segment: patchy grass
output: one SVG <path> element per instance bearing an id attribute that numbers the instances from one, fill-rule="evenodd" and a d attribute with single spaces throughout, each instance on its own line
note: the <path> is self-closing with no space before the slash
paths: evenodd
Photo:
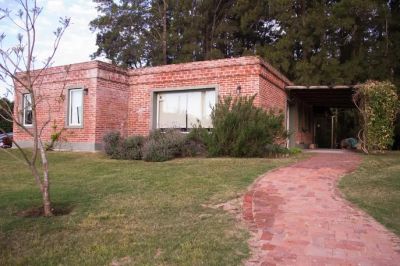
<path id="1" fill-rule="evenodd" d="M 377 220 L 400 236 L 400 152 L 390 152 L 383 155 L 369 155 L 364 157 L 364 161 L 359 169 L 353 173 L 342 178 L 339 184 L 340 189 L 343 191 L 348 200 L 356 204 L 367 212 Z"/>
<path id="2" fill-rule="evenodd" d="M 109 265 L 110 263 L 136 265 L 237 265 L 248 256 L 249 250 L 246 243 L 248 232 L 240 227 L 232 216 L 220 210 L 202 207 L 205 204 L 217 204 L 235 197 L 245 189 L 261 173 L 295 160 L 296 159 L 231 159 L 227 158 L 213 159 L 182 159 L 161 163 L 148 163 L 141 161 L 119 161 L 107 159 L 101 154 L 67 153 L 50 153 L 51 195 L 55 207 L 71 210 L 69 214 L 48 218 L 41 217 L 25 218 L 17 214 L 41 205 L 40 195 L 36 186 L 26 167 L 15 161 L 4 152 L 0 151 L 0 265 L 7 265 Z"/>

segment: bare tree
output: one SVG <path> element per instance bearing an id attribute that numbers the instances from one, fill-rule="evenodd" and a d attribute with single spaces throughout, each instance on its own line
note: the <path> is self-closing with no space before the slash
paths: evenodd
<path id="1" fill-rule="evenodd" d="M 50 105 L 48 105 L 48 118 L 43 121 L 38 121 L 38 106 L 46 104 L 45 98 L 41 95 L 40 91 L 43 81 L 43 74 L 53 63 L 53 59 L 58 48 L 62 37 L 70 22 L 70 18 L 59 18 L 59 26 L 54 32 L 54 42 L 47 58 L 43 61 L 38 62 L 35 52 L 37 37 L 36 23 L 38 18 L 42 11 L 42 7 L 38 7 L 36 0 L 15 0 L 16 4 L 19 8 L 16 12 L 6 9 L 0 8 L 0 23 L 5 23 L 6 20 L 18 28 L 20 32 L 17 38 L 17 42 L 14 46 L 7 48 L 3 48 L 4 41 L 6 37 L 5 33 L 1 33 L 0 38 L 0 81 L 6 86 L 7 92 L 14 95 L 16 99 L 21 96 L 25 102 L 21 111 L 24 115 L 21 115 L 18 109 L 18 103 L 16 103 L 15 112 L 9 108 L 5 111 L 8 115 L 3 119 L 9 119 L 14 123 L 14 127 L 18 127 L 22 131 L 29 135 L 33 141 L 33 149 L 31 153 L 23 149 L 17 142 L 13 142 L 14 146 L 17 147 L 21 154 L 23 159 L 10 152 L 10 155 L 17 159 L 22 160 L 29 168 L 36 182 L 40 189 L 42 196 L 44 216 L 53 216 L 50 198 L 49 188 L 50 182 L 48 157 L 44 145 L 44 140 L 42 136 L 43 131 L 51 121 L 50 112 Z M 26 126 L 24 119 L 29 119 L 29 126 Z"/>

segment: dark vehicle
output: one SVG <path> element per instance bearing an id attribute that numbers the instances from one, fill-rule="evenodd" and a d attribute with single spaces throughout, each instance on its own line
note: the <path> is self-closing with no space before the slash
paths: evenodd
<path id="1" fill-rule="evenodd" d="M 13 133 L 8 133 L 4 134 L 0 134 L 0 148 L 10 148 L 12 147 Z"/>

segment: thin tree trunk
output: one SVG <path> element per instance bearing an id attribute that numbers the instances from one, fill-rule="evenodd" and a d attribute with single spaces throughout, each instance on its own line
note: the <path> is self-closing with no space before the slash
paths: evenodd
<path id="1" fill-rule="evenodd" d="M 167 1 L 165 0 L 163 0 L 163 14 L 162 12 L 163 18 L 163 27 L 162 40 L 163 58 L 163 62 L 165 66 L 168 62 L 167 57 Z"/>
<path id="2" fill-rule="evenodd" d="M 37 107 L 35 95 L 31 92 L 31 104 L 33 120 L 34 147 L 32 159 L 32 163 L 37 176 L 38 175 L 36 167 L 36 158 L 39 150 L 42 164 L 43 174 L 43 179 L 41 183 L 41 188 L 43 205 L 44 215 L 45 217 L 53 216 L 50 199 L 49 188 L 48 162 L 46 152 L 40 139 L 41 135 L 38 130 L 37 117 Z"/>
<path id="3" fill-rule="evenodd" d="M 217 14 L 219 10 L 222 0 L 220 0 L 217 5 L 217 6 L 214 11 L 212 24 L 210 40 L 209 47 L 208 51 L 211 51 L 213 48 L 214 41 L 215 27 L 216 29 Z"/>
<path id="4" fill-rule="evenodd" d="M 43 175 L 43 187 L 42 196 L 43 200 L 44 216 L 53 216 L 51 205 L 50 196 L 50 192 L 49 173 L 47 155 L 42 143 L 40 141 L 39 143 L 39 147 L 42 161 Z"/>
<path id="5" fill-rule="evenodd" d="M 385 54 L 386 58 L 388 56 L 389 48 L 389 37 L 388 24 L 388 20 L 386 10 L 385 13 L 385 42 L 386 40 Z"/>

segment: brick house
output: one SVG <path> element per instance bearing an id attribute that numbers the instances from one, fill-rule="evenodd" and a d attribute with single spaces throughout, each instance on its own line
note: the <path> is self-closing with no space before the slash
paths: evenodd
<path id="1" fill-rule="evenodd" d="M 151 129 L 174 127 L 186 131 L 200 119 L 202 126 L 209 127 L 211 123 L 209 117 L 211 106 L 215 104 L 219 96 L 232 95 L 256 95 L 255 104 L 263 108 L 276 110 L 284 113 L 287 121 L 286 125 L 289 129 L 300 128 L 301 118 L 307 116 L 309 122 L 311 118 L 306 111 L 310 106 L 294 93 L 297 87 L 276 69 L 258 57 L 245 57 L 150 67 L 126 70 L 104 62 L 94 61 L 69 65 L 68 72 L 64 66 L 49 68 L 41 77 L 41 85 L 37 92 L 41 99 L 38 109 L 38 120 L 41 125 L 48 121 L 43 132 L 45 139 L 49 139 L 56 125 L 57 130 L 65 128 L 59 148 L 72 150 L 93 151 L 101 149 L 104 134 L 115 129 L 126 135 L 138 134 L 147 135 Z M 28 94 L 15 95 L 15 112 L 19 113 L 22 121 L 27 127 L 31 123 Z M 289 141 L 290 146 L 313 143 L 313 131 L 309 130 L 292 130 L 292 136 Z M 29 136 L 14 124 L 14 139 L 23 147 L 30 147 L 32 142 Z M 292 94 L 296 96 L 296 104 L 292 100 Z M 304 91 L 303 87 L 298 91 Z"/>

